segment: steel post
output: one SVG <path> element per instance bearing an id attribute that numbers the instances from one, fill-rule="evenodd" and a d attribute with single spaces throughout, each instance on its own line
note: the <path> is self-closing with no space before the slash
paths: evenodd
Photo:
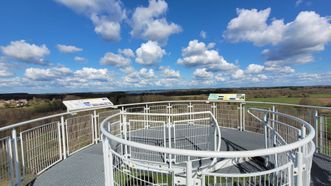
<path id="1" fill-rule="evenodd" d="M 189 186 L 193 186 L 193 182 L 192 171 L 192 164 L 191 160 L 188 160 L 186 163 L 186 185 Z"/>
<path id="2" fill-rule="evenodd" d="M 323 133 L 325 130 L 327 134 L 327 132 L 325 123 L 325 116 L 320 116 L 319 131 L 319 152 L 322 152 L 322 154 L 324 150 L 323 147 L 324 149 L 323 139 L 324 139 L 328 140 L 328 138 L 324 137 Z"/>
<path id="3" fill-rule="evenodd" d="M 61 131 L 62 135 L 61 133 L 62 141 L 63 157 L 63 159 L 66 159 L 67 155 L 66 144 L 66 138 L 65 127 L 65 123 L 64 118 L 65 117 L 61 116 Z"/>
<path id="4" fill-rule="evenodd" d="M 303 184 L 303 155 L 300 149 L 298 149 L 297 156 L 297 174 L 296 185 L 298 186 L 302 186 Z"/>
<path id="5" fill-rule="evenodd" d="M 98 124 L 98 119 L 97 121 L 98 116 L 96 110 L 94 110 L 93 113 L 93 118 L 94 132 L 94 143 L 96 144 L 98 141 L 98 130 L 100 126 Z M 101 138 L 101 133 L 100 135 L 100 140 Z"/>
<path id="6" fill-rule="evenodd" d="M 58 135 L 57 133 L 58 137 L 59 153 L 59 156 L 62 161 L 63 156 L 62 158 L 62 155 L 63 151 L 62 153 L 61 140 L 61 124 L 62 123 L 58 122 Z"/>
<path id="7" fill-rule="evenodd" d="M 12 162 L 13 158 L 12 149 L 12 142 L 11 138 L 7 138 L 6 143 L 7 148 L 6 149 L 6 153 L 9 158 L 8 158 L 7 162 L 9 166 L 9 176 L 11 183 L 11 185 L 14 185 L 15 184 L 14 175 L 14 170 Z"/>
<path id="8" fill-rule="evenodd" d="M 318 110 L 315 110 L 314 117 L 314 123 L 315 133 L 315 137 L 316 153 L 320 152 L 319 151 L 319 146 L 320 144 L 318 142 L 318 138 L 320 137 L 318 133 L 319 129 L 318 126 L 319 128 L 318 123 Z"/>
<path id="9" fill-rule="evenodd" d="M 16 180 L 15 178 L 15 185 L 17 186 L 21 185 L 21 177 L 20 164 L 18 154 L 17 136 L 16 130 L 14 127 L 12 130 L 12 136 L 11 136 L 13 143 L 13 158 L 14 162 L 15 176 Z"/>
<path id="10" fill-rule="evenodd" d="M 109 149 L 109 140 L 106 136 L 104 139 L 103 137 L 103 148 L 104 166 L 105 182 L 105 186 L 112 186 L 114 185 L 113 170 L 112 154 L 110 150 Z"/>
<path id="11" fill-rule="evenodd" d="M 268 127 L 267 129 L 268 121 L 268 115 L 267 117 L 268 113 L 265 113 L 263 121 L 264 123 L 264 135 L 265 147 L 267 150 L 268 146 Z"/>
<path id="12" fill-rule="evenodd" d="M 245 129 L 246 119 L 245 120 L 246 114 L 246 108 L 244 103 L 243 106 L 243 131 L 247 130 Z"/>

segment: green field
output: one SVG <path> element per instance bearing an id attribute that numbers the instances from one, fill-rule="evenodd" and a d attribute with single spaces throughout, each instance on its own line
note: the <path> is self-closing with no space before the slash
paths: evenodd
<path id="1" fill-rule="evenodd" d="M 295 104 L 299 104 L 301 99 L 303 98 L 297 98 L 281 97 L 276 97 L 274 98 L 256 98 L 246 99 L 249 101 L 254 101 L 269 102 L 287 103 Z"/>
<path id="2" fill-rule="evenodd" d="M 331 94 L 310 94 L 306 97 L 291 97 L 283 96 L 267 98 L 249 98 L 246 100 L 251 101 L 272 102 L 284 103 L 297 104 L 313 105 L 322 106 L 327 106 L 331 105 Z"/>
<path id="3" fill-rule="evenodd" d="M 331 98 L 331 94 L 312 94 L 308 96 L 312 97 L 310 98 Z"/>

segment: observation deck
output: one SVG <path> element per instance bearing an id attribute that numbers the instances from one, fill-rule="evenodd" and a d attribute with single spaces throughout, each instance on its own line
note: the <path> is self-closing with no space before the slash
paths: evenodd
<path id="1" fill-rule="evenodd" d="M 331 135 L 328 129 L 329 107 L 320 107 L 273 103 L 222 101 L 208 102 L 210 101 L 175 101 L 128 104 L 94 110 L 86 110 L 76 113 L 64 113 L 15 124 L 1 128 L 0 150 L 1 154 L 0 165 L 0 185 L 15 185 L 26 184 L 39 186 L 43 185 L 311 185 L 331 185 Z"/>

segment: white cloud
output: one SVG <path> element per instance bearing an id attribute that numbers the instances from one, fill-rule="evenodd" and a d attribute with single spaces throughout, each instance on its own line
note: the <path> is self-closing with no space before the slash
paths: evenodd
<path id="1" fill-rule="evenodd" d="M 264 66 L 256 64 L 249 64 L 246 70 L 248 74 L 249 73 L 259 73 L 263 71 L 264 70 Z"/>
<path id="2" fill-rule="evenodd" d="M 236 70 L 232 75 L 232 78 L 237 79 L 243 79 L 245 76 L 244 71 L 240 69 Z"/>
<path id="3" fill-rule="evenodd" d="M 8 90 L 11 89 L 15 88 L 19 88 L 23 86 L 29 85 L 31 83 L 24 81 L 25 80 L 19 77 L 13 77 L 11 78 L 0 78 L 0 87 L 5 88 L 6 88 L 6 91 L 4 92 L 8 93 Z"/>
<path id="4" fill-rule="evenodd" d="M 124 84 L 128 86 L 143 87 L 145 87 L 149 85 L 154 85 L 157 79 L 155 75 L 154 70 L 152 69 L 141 68 L 139 71 L 133 70 L 124 77 L 123 80 Z"/>
<path id="5" fill-rule="evenodd" d="M 15 80 L 9 80 L 10 84 L 15 84 L 16 80 L 21 84 L 16 86 L 24 86 L 36 89 L 43 89 L 48 90 L 52 88 L 66 87 L 66 88 L 75 90 L 85 88 L 104 89 L 108 89 L 117 85 L 113 80 L 113 76 L 109 73 L 107 69 L 99 69 L 86 67 L 74 71 L 66 67 L 53 67 L 49 68 L 27 68 L 25 71 L 25 76 Z"/>
<path id="6" fill-rule="evenodd" d="M 233 70 L 237 68 L 234 64 L 230 63 L 229 63 L 215 50 L 209 49 L 215 46 L 214 44 L 208 45 L 206 47 L 206 44 L 197 40 L 193 40 L 191 41 L 190 41 L 187 47 L 183 49 L 182 50 L 182 58 L 178 59 L 176 63 L 181 64 L 187 66 L 199 66 L 204 67 L 209 69 L 207 70 L 215 71 L 222 70 L 224 71 Z"/>
<path id="7" fill-rule="evenodd" d="M 159 69 L 161 70 L 164 77 L 169 78 L 179 78 L 180 76 L 180 71 L 178 71 L 174 70 L 169 67 L 161 66 Z"/>
<path id="8" fill-rule="evenodd" d="M 128 48 L 126 49 L 119 49 L 118 52 L 123 55 L 127 57 L 135 57 L 135 56 L 134 52 L 130 49 Z"/>
<path id="9" fill-rule="evenodd" d="M 170 87 L 172 88 L 182 86 L 187 86 L 187 84 L 181 80 L 177 78 L 158 78 L 155 83 L 155 86 L 162 87 Z"/>
<path id="10" fill-rule="evenodd" d="M 26 77 L 32 80 L 41 81 L 51 81 L 55 79 L 55 78 L 59 78 L 63 77 L 72 73 L 73 72 L 69 69 L 65 67 L 55 67 L 53 68 L 45 68 L 47 69 L 39 68 L 27 68 L 25 71 L 25 77 Z"/>
<path id="11" fill-rule="evenodd" d="M 76 62 L 85 62 L 86 60 L 86 58 L 79 56 L 75 56 L 74 59 Z"/>
<path id="12" fill-rule="evenodd" d="M 74 76 L 78 78 L 81 78 L 89 80 L 93 80 L 106 81 L 110 79 L 111 79 L 111 77 L 107 69 L 98 69 L 86 67 L 83 68 L 74 72 Z"/>
<path id="13" fill-rule="evenodd" d="M 331 42 L 331 26 L 329 17 L 323 17 L 312 11 L 303 11 L 298 14 L 294 21 L 285 24 L 282 20 L 276 19 L 272 19 L 271 24 L 267 24 L 271 9 L 267 7 L 267 9 L 259 11 L 255 9 L 248 10 L 246 9 L 241 9 L 237 10 L 238 16 L 230 21 L 223 36 L 228 40 L 232 42 L 248 41 L 253 43 L 258 46 L 269 46 L 262 53 L 266 58 L 266 65 L 281 65 L 302 64 L 310 62 L 314 60 L 313 53 L 324 50 L 326 45 Z"/>
<path id="14" fill-rule="evenodd" d="M 14 75 L 16 74 L 11 71 L 9 66 L 5 62 L 1 62 L 1 58 L 0 61 L 0 78 L 6 78 L 16 76 Z"/>
<path id="15" fill-rule="evenodd" d="M 172 69 L 169 67 L 161 66 L 158 72 L 156 72 L 152 69 L 144 68 L 137 70 L 132 67 L 128 69 L 127 69 L 125 73 L 122 73 L 126 76 L 122 77 L 122 81 L 123 83 L 119 86 L 126 87 L 139 87 L 137 88 L 146 87 L 177 87 L 181 85 L 183 86 L 186 85 L 184 81 L 180 79 L 180 72 Z"/>
<path id="16" fill-rule="evenodd" d="M 268 78 L 269 77 L 264 74 L 259 74 L 256 76 L 262 80 L 267 80 Z"/>
<path id="17" fill-rule="evenodd" d="M 210 43 L 208 43 L 207 48 L 210 49 L 215 47 L 216 45 L 216 43 L 212 42 Z"/>
<path id="18" fill-rule="evenodd" d="M 136 51 L 136 59 L 135 59 L 137 63 L 145 65 L 151 65 L 156 63 L 160 60 L 162 59 L 166 52 L 159 46 L 157 42 L 152 41 L 148 41 L 148 42 L 141 44 L 140 49 L 139 47 Z"/>
<path id="19" fill-rule="evenodd" d="M 102 36 L 102 38 L 103 38 L 110 41 L 115 41 L 120 39 L 120 31 L 121 27 L 120 23 L 112 21 L 102 19 L 94 18 L 95 29 L 94 29 L 96 33 Z"/>
<path id="20" fill-rule="evenodd" d="M 207 35 L 207 33 L 206 32 L 202 30 L 199 35 L 201 35 L 199 36 L 203 39 L 206 39 Z"/>
<path id="21" fill-rule="evenodd" d="M 72 9 L 76 12 L 84 15 L 91 19 L 95 27 L 95 32 L 105 39 L 108 40 L 120 40 L 120 24 L 126 17 L 126 11 L 123 6 L 120 0 L 93 0 L 95 1 L 89 0 L 55 0 L 58 2 Z"/>
<path id="22" fill-rule="evenodd" d="M 250 76 L 248 79 L 253 82 L 258 82 L 265 81 L 269 79 L 268 76 L 267 76 L 264 74 L 257 74 L 259 75 Z"/>
<path id="23" fill-rule="evenodd" d="M 227 26 L 227 30 L 225 31 L 223 36 L 228 40 L 232 42 L 236 42 L 245 41 L 253 42 L 254 44 L 259 46 L 267 44 L 275 44 L 279 42 L 282 38 L 282 36 L 285 26 L 282 20 L 273 20 L 269 26 L 266 22 L 271 12 L 271 8 L 267 8 L 267 9 L 259 11 L 256 9 L 247 10 L 249 9 L 237 9 L 237 13 L 238 17 L 235 18 L 230 21 Z"/>
<path id="24" fill-rule="evenodd" d="M 165 43 L 170 35 L 180 32 L 182 30 L 180 26 L 174 23 L 170 23 L 166 20 L 165 15 L 167 11 L 168 6 L 165 0 L 150 0 L 148 7 L 137 7 L 133 13 L 131 24 L 132 28 L 131 35 L 134 37 L 138 37 L 147 40 L 157 41 L 160 43 Z"/>
<path id="25" fill-rule="evenodd" d="M 57 47 L 58 50 L 63 53 L 70 53 L 79 52 L 83 50 L 84 49 L 71 45 L 66 45 L 58 44 Z"/>
<path id="26" fill-rule="evenodd" d="M 324 72 L 320 73 L 288 73 L 278 74 L 268 78 L 271 80 L 272 78 L 272 81 L 265 81 L 270 85 L 289 85 L 293 86 L 316 85 L 330 85 L 331 81 L 331 72 Z"/>
<path id="27" fill-rule="evenodd" d="M 130 65 L 131 61 L 129 58 L 124 57 L 120 54 L 115 54 L 111 52 L 107 52 L 100 60 L 100 64 L 105 65 L 111 65 L 119 67 L 124 67 Z"/>
<path id="28" fill-rule="evenodd" d="M 50 54 L 50 52 L 48 48 L 44 44 L 39 46 L 35 44 L 32 44 L 28 43 L 24 40 L 19 40 L 17 41 L 11 41 L 9 45 L 5 46 L 0 46 L 0 48 L 4 56 L 11 58 L 18 61 L 35 64 L 46 64 L 45 57 Z"/>
<path id="29" fill-rule="evenodd" d="M 301 64 L 313 61 L 313 53 L 324 50 L 326 45 L 331 42 L 331 29 L 330 18 L 326 17 L 322 17 L 316 13 L 312 11 L 309 12 L 305 11 L 304 12 L 300 12 L 294 21 L 286 25 L 286 29 L 283 33 L 283 38 L 275 47 L 268 50 L 265 50 L 263 54 L 267 57 L 267 64 Z"/>
<path id="30" fill-rule="evenodd" d="M 204 68 L 199 68 L 197 69 L 193 72 L 193 74 L 194 78 L 199 79 L 211 79 L 213 77 L 213 73 L 206 70 L 208 69 Z"/>
<path id="31" fill-rule="evenodd" d="M 222 75 L 219 74 L 215 76 L 215 80 L 218 82 L 222 82 L 226 81 L 226 77 L 225 79 Z"/>
<path id="32" fill-rule="evenodd" d="M 267 71 L 275 73 L 294 73 L 295 71 L 296 70 L 289 66 L 283 66 L 271 65 L 269 66 L 265 66 L 265 71 Z"/>
<path id="33" fill-rule="evenodd" d="M 155 70 L 151 69 L 142 68 L 141 70 L 140 68 L 138 75 L 139 73 L 139 76 L 144 78 L 146 79 L 150 79 L 154 77 L 155 77 L 154 71 Z"/>

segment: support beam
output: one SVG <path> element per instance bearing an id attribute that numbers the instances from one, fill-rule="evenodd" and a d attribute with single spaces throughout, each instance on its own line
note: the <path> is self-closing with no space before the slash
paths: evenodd
<path id="1" fill-rule="evenodd" d="M 319 145 L 320 147 L 318 139 L 320 137 L 318 131 L 319 133 L 319 128 L 318 123 L 319 125 L 318 120 L 318 110 L 315 110 L 314 115 L 314 123 L 315 133 L 315 137 L 316 153 L 320 152 L 319 151 Z"/>
<path id="2" fill-rule="evenodd" d="M 99 129 L 100 127 L 98 123 L 98 119 L 97 119 L 98 117 L 97 112 L 95 109 L 93 112 L 93 116 L 94 132 L 94 143 L 97 144 L 98 140 L 98 135 Z M 101 138 L 101 133 L 100 135 L 100 140 Z"/>
<path id="3" fill-rule="evenodd" d="M 15 186 L 17 186 L 21 185 L 21 179 L 20 164 L 18 154 L 17 136 L 16 130 L 14 127 L 12 130 L 13 152 L 14 167 L 15 171 Z"/>
<path id="4" fill-rule="evenodd" d="M 63 159 L 66 159 L 67 155 L 66 144 L 66 140 L 65 125 L 64 116 L 61 116 L 61 130 L 62 136 L 61 134 L 62 139 L 62 143 L 63 155 Z"/>
<path id="5" fill-rule="evenodd" d="M 191 160 L 188 160 L 186 164 L 186 185 L 189 186 L 193 186 L 193 182 L 192 171 L 192 164 Z"/>

